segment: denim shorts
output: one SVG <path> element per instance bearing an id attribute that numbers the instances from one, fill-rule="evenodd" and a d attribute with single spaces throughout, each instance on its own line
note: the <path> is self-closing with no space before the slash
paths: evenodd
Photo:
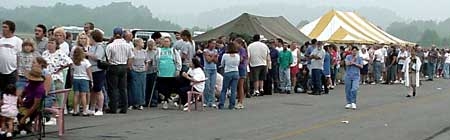
<path id="1" fill-rule="evenodd" d="M 75 92 L 79 92 L 88 93 L 89 91 L 89 86 L 90 82 L 89 80 L 81 79 L 73 79 L 73 91 Z"/>
<path id="2" fill-rule="evenodd" d="M 248 71 L 247 73 L 247 68 L 239 68 L 239 77 L 242 78 L 246 78 Z"/>
<path id="3" fill-rule="evenodd" d="M 16 82 L 16 89 L 19 90 L 24 90 L 25 86 L 26 88 L 27 82 L 28 81 L 26 77 L 22 76 L 19 76 L 19 78 Z"/>

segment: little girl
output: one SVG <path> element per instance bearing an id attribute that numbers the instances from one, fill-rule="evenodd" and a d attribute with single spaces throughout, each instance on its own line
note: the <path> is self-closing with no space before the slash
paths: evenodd
<path id="1" fill-rule="evenodd" d="M 7 137 L 12 137 L 13 129 L 13 125 L 14 119 L 17 115 L 18 114 L 17 103 L 18 97 L 17 99 L 16 93 L 16 89 L 14 85 L 8 85 L 6 89 L 6 92 L 3 93 L 3 97 L 1 105 L 0 120 L 1 129 L 0 130 L 0 135 L 4 135 L 6 133 L 6 138 Z M 6 123 L 8 126 L 8 128 L 6 128 Z M 4 130 L 6 130 L 6 132 L 5 132 Z"/>
<path id="2" fill-rule="evenodd" d="M 85 58 L 85 54 L 83 49 L 81 48 L 76 48 L 74 52 L 73 58 L 73 62 L 74 62 L 72 66 L 73 70 L 73 79 L 74 101 L 74 111 L 73 116 L 77 116 L 80 115 L 79 112 L 79 102 L 81 99 L 81 104 L 83 108 L 83 116 L 89 116 L 88 112 L 87 103 L 87 94 L 89 93 L 89 89 L 92 85 L 91 78 L 92 80 L 92 73 L 90 68 L 91 66 L 90 61 Z"/>
<path id="3" fill-rule="evenodd" d="M 25 73 L 31 70 L 32 64 L 34 58 L 39 56 L 39 53 L 35 52 L 34 47 L 34 42 L 31 40 L 27 40 L 23 42 L 22 47 L 22 52 L 19 53 L 18 56 L 17 62 L 18 66 L 18 79 L 16 83 L 16 87 L 17 91 L 16 92 L 17 94 L 15 95 L 20 95 L 25 87 L 27 83 L 27 78 L 25 78 Z"/>

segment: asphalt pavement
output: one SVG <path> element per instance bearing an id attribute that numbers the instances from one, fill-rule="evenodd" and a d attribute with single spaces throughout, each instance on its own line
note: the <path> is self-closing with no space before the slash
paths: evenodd
<path id="1" fill-rule="evenodd" d="M 315 96 L 304 94 L 277 94 L 269 96 L 257 97 L 245 100 L 245 110 L 219 110 L 208 108 L 204 111 L 183 112 L 174 107 L 169 110 L 163 110 L 159 108 L 146 109 L 142 111 L 136 110 L 131 111 L 127 114 L 109 114 L 99 117 L 78 117 L 66 116 L 66 123 L 67 131 L 63 137 L 58 137 L 54 126 L 47 127 L 49 132 L 44 139 L 87 140 L 450 140 L 450 80 L 437 80 L 430 82 L 423 82 L 423 86 L 418 89 L 417 96 L 413 98 L 406 98 L 407 89 L 402 85 L 362 85 L 358 94 L 358 110 L 345 110 L 345 94 L 342 84 L 327 95 Z M 31 136 L 21 139 L 33 139 Z"/>

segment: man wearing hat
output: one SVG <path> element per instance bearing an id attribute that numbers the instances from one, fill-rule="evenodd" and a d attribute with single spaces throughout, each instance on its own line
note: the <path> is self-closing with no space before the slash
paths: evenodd
<path id="1" fill-rule="evenodd" d="M 131 66 L 134 56 L 132 51 L 132 47 L 122 38 L 123 33 L 123 29 L 117 26 L 113 31 L 113 39 L 112 43 L 108 44 L 106 48 L 106 55 L 108 59 L 110 66 L 107 72 L 108 74 L 107 82 L 108 86 L 108 95 L 110 100 L 109 103 L 110 110 L 105 112 L 114 114 L 117 113 L 119 103 L 121 103 L 121 108 L 120 113 L 124 114 L 127 113 L 128 100 L 127 93 L 127 80 L 123 80 L 127 78 L 127 71 Z"/>

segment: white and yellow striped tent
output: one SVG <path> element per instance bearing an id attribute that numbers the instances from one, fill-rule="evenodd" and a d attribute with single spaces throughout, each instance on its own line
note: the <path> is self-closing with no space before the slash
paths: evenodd
<path id="1" fill-rule="evenodd" d="M 332 10 L 321 17 L 315 20 L 301 28 L 300 31 L 311 38 L 315 38 L 320 41 L 324 41 L 336 43 L 347 43 L 370 44 L 376 43 L 381 44 L 388 44 L 392 43 L 401 45 L 414 44 L 407 41 L 404 41 L 387 33 L 375 25 L 364 18 L 353 12 L 347 12 Z"/>

